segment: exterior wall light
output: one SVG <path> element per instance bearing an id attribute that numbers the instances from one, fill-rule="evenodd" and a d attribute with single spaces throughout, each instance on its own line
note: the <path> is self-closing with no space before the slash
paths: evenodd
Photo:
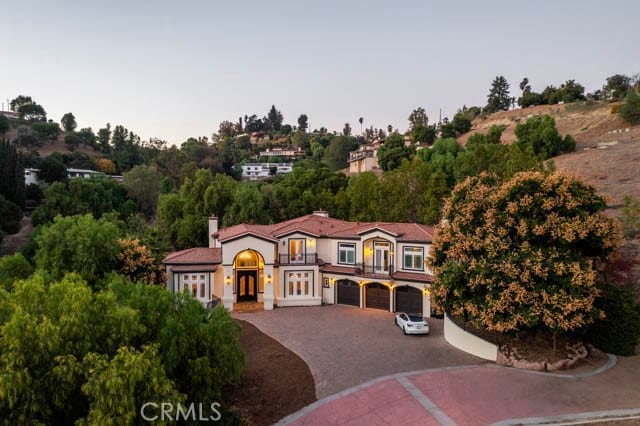
<path id="1" fill-rule="evenodd" d="M 268 275 L 267 276 L 267 284 L 271 284 L 271 280 L 272 278 L 270 274 Z"/>
<path id="2" fill-rule="evenodd" d="M 225 279 L 225 283 L 228 285 L 232 284 L 231 283 L 231 278 L 228 274 Z"/>

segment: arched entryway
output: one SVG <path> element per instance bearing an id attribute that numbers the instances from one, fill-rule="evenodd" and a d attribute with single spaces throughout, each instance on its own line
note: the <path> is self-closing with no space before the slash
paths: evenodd
<path id="1" fill-rule="evenodd" d="M 390 309 L 390 291 L 388 286 L 384 284 L 380 283 L 371 283 L 366 285 L 365 290 L 365 308 L 379 309 L 389 311 Z"/>
<path id="2" fill-rule="evenodd" d="M 237 254 L 234 260 L 234 264 L 236 299 L 237 302 L 254 302 L 258 300 L 258 293 L 264 292 L 264 273 L 263 275 L 264 263 L 263 258 L 258 252 L 248 249 Z"/>

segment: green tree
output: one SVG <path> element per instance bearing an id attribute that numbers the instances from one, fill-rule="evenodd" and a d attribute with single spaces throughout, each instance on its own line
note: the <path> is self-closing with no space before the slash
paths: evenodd
<path id="1" fill-rule="evenodd" d="M 2 195 L 0 195 L 0 234 L 14 234 L 20 230 L 20 221 L 22 217 L 22 212 L 19 206 L 8 200 Z"/>
<path id="2" fill-rule="evenodd" d="M 224 223 L 228 226 L 243 223 L 251 223 L 249 224 L 261 223 L 264 221 L 265 209 L 264 197 L 256 185 L 252 184 L 246 184 L 238 187 L 234 194 L 232 203 L 228 208 L 224 217 Z"/>
<path id="3" fill-rule="evenodd" d="M 139 211 L 149 218 L 154 214 L 157 204 L 159 195 L 161 191 L 161 176 L 154 168 L 146 165 L 137 165 L 130 171 L 123 174 L 123 185 L 130 197 L 136 200 Z"/>
<path id="4" fill-rule="evenodd" d="M 38 176 L 42 181 L 49 183 L 65 181 L 67 178 L 67 168 L 62 159 L 61 156 L 54 153 L 39 162 L 38 168 L 40 169 Z"/>
<path id="5" fill-rule="evenodd" d="M 349 123 L 345 123 L 344 127 L 343 128 L 342 134 L 345 136 L 351 136 L 352 129 Z"/>
<path id="6" fill-rule="evenodd" d="M 618 108 L 618 112 L 621 117 L 628 123 L 632 125 L 640 124 L 640 96 L 637 92 L 633 91 L 629 91 L 627 95 L 623 104 Z"/>
<path id="7" fill-rule="evenodd" d="M 33 272 L 33 268 L 26 258 L 20 253 L 14 253 L 16 254 L 0 257 L 0 289 L 4 288 L 7 292 L 11 290 L 15 281 L 28 278 Z"/>
<path id="8" fill-rule="evenodd" d="M 432 145 L 436 138 L 436 132 L 433 126 L 417 126 L 412 128 L 410 133 L 413 141 L 419 144 L 423 144 Z"/>
<path id="9" fill-rule="evenodd" d="M 487 113 L 491 113 L 508 110 L 511 104 L 511 98 L 509 92 L 509 84 L 504 76 L 497 76 L 493 81 L 490 91 L 487 97 L 487 104 L 483 110 Z"/>
<path id="10" fill-rule="evenodd" d="M 404 138 L 398 134 L 394 134 L 387 138 L 382 146 L 378 150 L 377 154 L 379 166 L 385 171 L 392 170 L 400 166 L 403 159 L 411 159 L 415 154 L 415 150 L 412 146 L 406 147 L 404 143 Z"/>
<path id="11" fill-rule="evenodd" d="M 46 224 L 52 221 L 57 215 L 68 216 L 91 213 L 94 218 L 99 218 L 107 213 L 116 212 L 119 218 L 123 220 L 135 212 L 135 202 L 128 198 L 125 188 L 119 183 L 107 177 L 96 177 L 91 179 L 73 179 L 67 182 L 55 182 L 44 191 L 47 202 L 36 208 L 32 215 L 32 221 L 34 225 Z"/>
<path id="12" fill-rule="evenodd" d="M 36 239 L 38 247 L 35 260 L 37 267 L 49 272 L 54 278 L 58 279 L 68 272 L 78 272 L 85 280 L 94 281 L 115 268 L 117 260 L 116 256 L 120 251 L 120 245 L 118 241 L 119 231 L 116 225 L 105 219 L 94 219 L 91 214 L 65 217 L 57 216 L 52 224 L 43 226 Z"/>
<path id="13" fill-rule="evenodd" d="M 301 114 L 298 118 L 297 122 L 298 124 L 298 130 L 305 133 L 308 128 L 308 118 L 306 114 Z"/>
<path id="14" fill-rule="evenodd" d="M 70 149 L 68 150 L 73 151 L 82 143 L 82 139 L 76 134 L 74 133 L 70 133 L 65 136 L 64 142 L 65 140 L 65 145 Z"/>
<path id="15" fill-rule="evenodd" d="M 607 78 L 602 90 L 605 99 L 615 100 L 619 100 L 623 99 L 632 88 L 631 83 L 631 78 L 628 76 L 620 74 L 616 74 Z"/>
<path id="16" fill-rule="evenodd" d="M 606 207 L 606 201 L 578 179 L 560 174 L 545 175 L 539 172 L 524 172 L 501 184 L 495 175 L 486 174 L 468 179 L 455 187 L 443 210 L 444 221 L 439 224 L 432 251 L 435 274 L 434 290 L 437 303 L 448 313 L 471 321 L 478 327 L 497 332 L 539 330 L 553 333 L 575 331 L 592 322 L 600 313 L 593 306 L 598 293 L 595 283 L 597 269 L 616 248 L 618 235 L 614 220 L 601 214 Z"/>
<path id="17" fill-rule="evenodd" d="M 100 146 L 103 153 L 107 153 L 110 152 L 111 146 L 110 147 L 111 133 L 111 126 L 108 122 L 104 128 L 99 129 L 97 136 L 98 142 Z"/>
<path id="18" fill-rule="evenodd" d="M 269 128 L 277 132 L 279 132 L 283 122 L 283 116 L 281 112 L 275 108 L 273 104 L 267 116 L 267 124 Z"/>
<path id="19" fill-rule="evenodd" d="M 629 238 L 633 238 L 640 234 L 640 200 L 634 198 L 628 195 L 624 196 L 624 206 L 621 211 L 622 213 L 620 219 L 622 231 L 625 237 Z"/>
<path id="20" fill-rule="evenodd" d="M 0 136 L 5 134 L 10 128 L 10 124 L 8 119 L 4 115 L 0 115 Z"/>
<path id="21" fill-rule="evenodd" d="M 69 274 L 59 281 L 51 281 L 42 274 L 36 274 L 26 281 L 17 281 L 14 290 L 9 293 L 0 290 L 0 378 L 0 419 L 9 424 L 50 424 L 53 418 L 58 424 L 137 424 L 142 403 L 148 401 L 194 402 L 219 400 L 224 387 L 240 379 L 244 358 L 239 343 L 239 326 L 235 324 L 226 310 L 220 308 L 207 312 L 201 304 L 186 294 L 172 294 L 162 287 L 131 283 L 118 276 L 109 277 L 103 291 L 95 292 L 76 274 Z"/>
<path id="22" fill-rule="evenodd" d="M 8 200 L 21 207 L 24 206 L 25 189 L 24 176 L 24 160 L 23 155 L 19 153 L 16 147 L 5 140 L 0 140 L 0 194 Z"/>
<path id="23" fill-rule="evenodd" d="M 25 104 L 20 106 L 17 112 L 19 113 L 20 118 L 30 121 L 46 121 L 46 112 L 42 106 L 38 104 L 32 103 L 34 104 Z"/>
<path id="24" fill-rule="evenodd" d="M 535 155 L 539 155 L 543 159 L 554 157 L 562 153 L 574 151 L 576 144 L 574 139 L 569 135 L 562 137 L 557 130 L 554 118 L 548 115 L 530 117 L 525 123 L 516 124 L 515 133 L 518 139 L 517 144 L 522 150 L 531 149 Z"/>
<path id="25" fill-rule="evenodd" d="M 61 120 L 61 124 L 63 129 L 67 132 L 72 132 L 76 130 L 77 124 L 75 117 L 71 112 L 64 114 Z"/>
<path id="26" fill-rule="evenodd" d="M 410 125 L 410 132 L 417 128 L 426 128 L 428 125 L 428 117 L 426 113 L 424 108 L 418 107 L 417 109 L 413 110 L 408 118 Z"/>
<path id="27" fill-rule="evenodd" d="M 356 221 L 373 221 L 377 220 L 377 213 L 381 203 L 379 198 L 380 190 L 380 183 L 376 175 L 371 172 L 363 172 L 349 178 L 349 184 L 347 188 L 347 195 L 350 201 L 350 208 L 349 219 Z"/>
<path id="28" fill-rule="evenodd" d="M 60 133 L 60 128 L 58 123 L 50 122 L 36 122 L 32 124 L 31 123 L 31 127 L 41 141 L 49 141 L 54 142 L 57 140 Z"/>
<path id="29" fill-rule="evenodd" d="M 330 144 L 325 149 L 323 161 L 328 166 L 330 170 L 334 171 L 346 168 L 348 165 L 349 152 L 357 148 L 357 145 L 352 138 L 345 136 L 332 137 Z"/>
<path id="30" fill-rule="evenodd" d="M 96 146 L 97 138 L 91 127 L 87 127 L 89 128 L 82 128 L 77 134 L 80 139 L 85 147 L 88 146 L 94 147 Z"/>

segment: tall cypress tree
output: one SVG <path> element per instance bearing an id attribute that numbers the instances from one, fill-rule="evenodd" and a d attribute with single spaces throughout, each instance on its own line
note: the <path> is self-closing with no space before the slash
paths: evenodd
<path id="1" fill-rule="evenodd" d="M 0 140 L 0 195 L 2 195 L 8 200 L 16 204 L 22 208 L 24 205 L 25 190 L 24 171 L 24 165 L 22 156 L 17 150 L 14 144 L 9 143 L 7 140 Z"/>

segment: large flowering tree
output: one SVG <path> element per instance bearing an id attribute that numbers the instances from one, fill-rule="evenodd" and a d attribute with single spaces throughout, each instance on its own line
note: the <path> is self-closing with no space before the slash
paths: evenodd
<path id="1" fill-rule="evenodd" d="M 598 265 L 612 253 L 620 239 L 614 220 L 599 214 L 606 206 L 605 200 L 596 194 L 594 189 L 576 178 L 558 173 L 548 175 L 538 172 L 522 172 L 505 182 L 500 182 L 494 175 L 486 174 L 469 178 L 455 187 L 443 210 L 443 220 L 438 226 L 432 250 L 432 261 L 436 274 L 434 290 L 436 300 L 448 314 L 462 317 L 487 330 L 505 332 L 537 329 L 555 333 L 572 331 L 592 322 L 600 313 L 593 306 L 598 293 L 595 283 Z"/>

